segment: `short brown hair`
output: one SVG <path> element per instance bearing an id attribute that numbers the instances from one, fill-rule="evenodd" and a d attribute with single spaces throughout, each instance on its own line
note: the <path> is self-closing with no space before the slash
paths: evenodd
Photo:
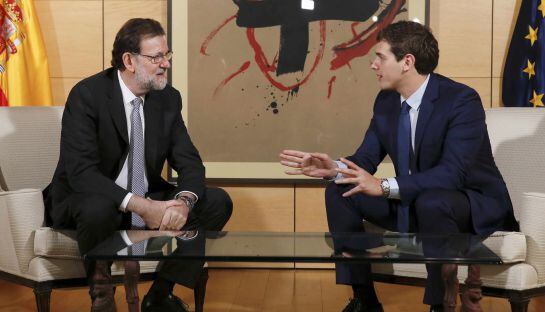
<path id="1" fill-rule="evenodd" d="M 111 65 L 115 68 L 123 71 L 125 68 L 122 57 L 124 53 L 128 52 L 133 53 L 140 53 L 140 43 L 143 39 L 165 35 L 165 32 L 160 23 L 152 19 L 134 18 L 127 21 L 118 32 L 113 45 Z"/>
<path id="2" fill-rule="evenodd" d="M 429 74 L 433 72 L 437 66 L 439 57 L 439 50 L 437 41 L 428 27 L 412 21 L 400 21 L 389 25 L 380 31 L 377 36 L 377 41 L 386 41 L 391 47 L 391 51 L 395 56 L 397 61 L 400 61 L 405 55 L 410 54 L 415 57 L 415 67 L 418 73 L 422 75 Z"/>

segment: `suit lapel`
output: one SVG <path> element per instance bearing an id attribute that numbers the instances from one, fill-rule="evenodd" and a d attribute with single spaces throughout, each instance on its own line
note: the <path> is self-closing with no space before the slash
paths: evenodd
<path id="1" fill-rule="evenodd" d="M 108 96 L 109 100 L 108 107 L 113 120 L 113 122 L 120 135 L 123 139 L 126 144 L 129 144 L 127 124 L 122 94 L 117 75 L 117 71 L 113 70 L 110 77 L 112 80 L 111 88 L 108 91 Z"/>
<path id="2" fill-rule="evenodd" d="M 145 137 L 145 156 L 147 165 L 153 164 L 156 157 L 157 145 L 157 140 L 160 136 L 160 128 L 159 128 L 162 123 L 161 118 L 161 111 L 160 102 L 156 93 L 152 91 L 146 96 L 146 100 L 144 106 L 145 128 L 144 139 Z"/>
<path id="3" fill-rule="evenodd" d="M 395 151 L 393 155 L 391 155 L 392 160 L 396 167 L 396 172 L 397 170 L 398 148 L 397 143 L 399 118 L 401 110 L 401 106 L 399 94 L 395 93 L 394 92 L 395 96 L 392 96 L 388 102 L 389 107 L 388 110 L 392 112 L 388 118 L 388 124 L 393 126 L 394 131 L 390 131 L 390 135 L 389 140 L 391 143 L 391 151 Z"/>
<path id="4" fill-rule="evenodd" d="M 432 73 L 431 75 L 422 100 L 418 117 L 415 136 L 415 155 L 418 157 L 420 147 L 424 134 L 426 128 L 434 109 L 434 102 L 437 98 L 439 93 L 439 87 L 436 75 Z"/>

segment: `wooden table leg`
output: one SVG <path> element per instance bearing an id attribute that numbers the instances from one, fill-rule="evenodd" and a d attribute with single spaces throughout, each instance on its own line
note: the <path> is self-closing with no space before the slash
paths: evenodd
<path id="1" fill-rule="evenodd" d="M 463 294 L 461 294 L 462 312 L 481 312 L 483 311 L 480 305 L 480 301 L 482 297 L 482 293 L 481 289 L 482 283 L 480 276 L 480 265 L 468 265 L 468 275 L 465 281 L 466 289 Z"/>
<path id="2" fill-rule="evenodd" d="M 140 308 L 138 292 L 138 288 L 137 288 L 140 275 L 140 266 L 138 261 L 125 261 L 124 264 L 125 272 L 124 279 L 124 283 L 126 294 L 126 299 L 128 306 L 128 311 L 133 312 L 139 312 Z"/>
<path id="3" fill-rule="evenodd" d="M 445 288 L 445 293 L 443 301 L 443 308 L 445 312 L 455 312 L 456 307 L 456 303 L 459 287 L 459 282 L 457 276 L 458 266 L 455 264 L 442 264 L 442 277 L 444 282 Z"/>

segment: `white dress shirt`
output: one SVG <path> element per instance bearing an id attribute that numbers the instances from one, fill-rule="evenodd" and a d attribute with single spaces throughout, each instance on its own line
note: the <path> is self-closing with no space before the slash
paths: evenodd
<path id="1" fill-rule="evenodd" d="M 132 105 L 131 103 L 137 96 L 133 94 L 124 82 L 121 76 L 121 72 L 117 70 L 119 83 L 122 93 L 123 101 L 127 123 L 128 136 L 130 141 L 131 127 L 131 121 Z M 125 189 L 128 189 L 128 157 L 127 157 L 119 174 L 115 181 L 116 184 Z M 145 121 L 143 108 L 145 104 L 145 100 L 144 97 L 140 97 L 142 100 L 142 104 L 139 109 L 143 132 L 145 133 Z M 129 201 L 133 194 L 130 191 L 125 197 L 118 210 L 125 212 Z M 126 231 L 121 231 L 121 236 L 127 245 L 132 245 L 132 243 L 128 237 Z M 144 189 L 147 194 L 149 184 L 147 177 L 146 168 L 144 171 Z M 177 196 L 182 193 L 191 193 L 195 198 L 196 203 L 198 200 L 198 196 L 194 193 L 190 191 L 182 191 L 175 195 Z M 145 134 L 144 136 L 144 146 L 145 144 Z"/>
<path id="2" fill-rule="evenodd" d="M 120 71 L 117 70 L 120 87 L 121 88 L 124 106 L 127 124 L 128 136 L 130 141 L 131 135 L 131 120 L 132 106 L 131 102 L 137 97 L 130 91 L 123 81 Z M 115 181 L 116 184 L 125 189 L 128 189 L 128 156 L 124 162 L 123 166 L 118 176 Z M 142 99 L 142 104 L 140 107 L 140 115 L 142 126 L 143 133 L 145 133 L 145 121 L 143 107 L 145 104 L 145 100 L 143 97 L 139 97 Z M 127 207 L 129 201 L 133 194 L 130 191 L 125 197 L 121 204 L 119 208 L 121 211 L 125 211 Z M 146 170 L 144 170 L 144 189 L 147 194 L 149 184 L 147 177 Z M 144 137 L 144 146 L 145 144 L 145 135 Z"/>

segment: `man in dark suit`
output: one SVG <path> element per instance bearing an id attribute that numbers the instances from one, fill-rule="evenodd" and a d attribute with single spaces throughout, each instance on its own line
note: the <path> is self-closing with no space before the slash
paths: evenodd
<path id="1" fill-rule="evenodd" d="M 379 33 L 375 58 L 370 65 L 376 73 L 381 90 L 375 101 L 372 120 L 361 145 L 352 156 L 335 161 L 325 154 L 286 150 L 281 153 L 281 163 L 292 168 L 287 174 L 300 174 L 333 180 L 326 189 L 326 204 L 330 232 L 364 232 L 362 218 L 388 229 L 404 232 L 441 233 L 469 233 L 488 234 L 497 230 L 517 228 L 507 188 L 493 158 L 485 121 L 485 115 L 479 95 L 472 89 L 433 72 L 438 63 L 439 52 L 437 41 L 427 27 L 414 22 L 402 21 L 390 25 Z M 354 296 L 344 311 L 383 311 L 376 296 L 368 265 L 337 264 L 337 283 L 352 285 Z M 444 291 L 439 265 L 428 265 L 428 279 L 424 300 L 432 311 L 441 311 Z M 373 175 L 387 154 L 392 159 L 397 176 L 381 180 Z"/>
<path id="2" fill-rule="evenodd" d="M 132 228 L 170 230 L 221 230 L 231 215 L 232 203 L 227 193 L 217 188 L 205 188 L 205 170 L 198 152 L 192 143 L 181 116 L 182 103 L 180 93 L 167 84 L 166 72 L 170 66 L 171 55 L 164 30 L 158 22 L 150 19 L 131 19 L 123 25 L 116 36 L 112 52 L 113 67 L 81 81 L 70 92 L 63 115 L 59 162 L 51 183 L 44 191 L 47 223 L 57 229 L 76 229 L 80 253 L 84 254 L 118 230 Z M 157 278 L 142 302 L 142 311 L 186 311 L 186 306 L 171 293 L 175 282 L 193 288 L 202 270 L 202 262 L 163 262 Z M 89 279 L 93 311 L 115 311 L 109 263 L 85 263 Z M 177 186 L 173 186 L 160 177 L 165 161 L 178 173 Z M 122 232 L 125 242 L 131 243 L 127 235 Z"/>

